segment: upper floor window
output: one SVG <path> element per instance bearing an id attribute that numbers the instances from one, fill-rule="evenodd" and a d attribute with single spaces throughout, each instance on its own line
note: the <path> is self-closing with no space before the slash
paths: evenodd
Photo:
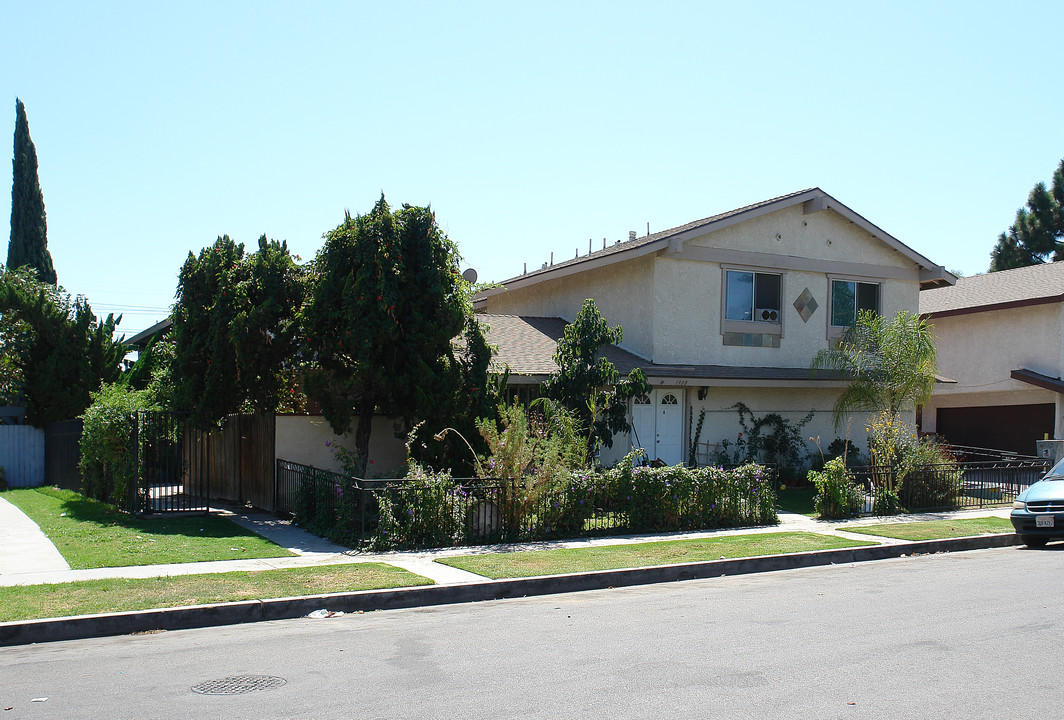
<path id="1" fill-rule="evenodd" d="M 855 322 L 859 311 L 868 310 L 879 313 L 879 284 L 844 280 L 831 280 L 831 326 L 836 327 L 851 327 Z"/>
<path id="2" fill-rule="evenodd" d="M 781 313 L 781 275 L 749 271 L 727 270 L 726 275 L 725 304 L 725 320 L 780 323 Z"/>

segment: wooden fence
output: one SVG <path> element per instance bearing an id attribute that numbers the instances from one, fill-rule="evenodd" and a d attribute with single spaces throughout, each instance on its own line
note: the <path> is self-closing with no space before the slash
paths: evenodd
<path id="1" fill-rule="evenodd" d="M 13 488 L 38 487 L 45 483 L 45 431 L 28 425 L 0 425 L 0 467 L 4 467 L 6 483 Z"/>
<path id="2" fill-rule="evenodd" d="M 252 505 L 268 511 L 274 510 L 275 439 L 275 415 L 271 414 L 243 414 L 227 416 L 220 429 L 210 431 L 208 472 L 211 476 L 211 494 L 213 498 Z"/>

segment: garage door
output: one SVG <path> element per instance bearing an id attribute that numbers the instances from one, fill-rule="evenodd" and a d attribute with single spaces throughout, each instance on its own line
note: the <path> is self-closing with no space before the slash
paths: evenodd
<path id="1" fill-rule="evenodd" d="M 937 433 L 947 439 L 951 444 L 1004 450 L 1029 455 L 1036 455 L 1036 441 L 1043 439 L 1046 433 L 1053 438 L 1055 419 L 1055 407 L 1053 403 L 1043 404 L 947 408 L 937 409 Z"/>

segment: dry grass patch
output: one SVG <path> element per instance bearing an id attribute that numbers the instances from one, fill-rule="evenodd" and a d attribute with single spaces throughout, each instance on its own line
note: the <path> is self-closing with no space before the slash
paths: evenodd
<path id="1" fill-rule="evenodd" d="M 986 517 L 984 518 L 975 518 L 881 524 L 839 528 L 851 533 L 863 534 L 915 541 L 974 536 L 988 534 L 1013 533 L 1014 529 L 1009 519 L 997 517 Z"/>

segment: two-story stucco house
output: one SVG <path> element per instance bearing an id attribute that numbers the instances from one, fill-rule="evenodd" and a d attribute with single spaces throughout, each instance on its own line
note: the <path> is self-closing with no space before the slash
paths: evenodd
<path id="1" fill-rule="evenodd" d="M 643 368 L 655 390 L 650 396 L 636 400 L 631 409 L 635 437 L 620 438 L 602 459 L 609 463 L 637 445 L 670 464 L 685 461 L 691 436 L 690 419 L 706 409 L 701 452 L 710 459 L 719 440 L 735 438 L 740 429 L 735 404 L 742 401 L 757 417 L 775 411 L 796 422 L 813 409 L 815 416 L 803 433 L 821 438 L 825 446 L 848 429 L 835 430 L 831 410 L 844 381 L 825 373 L 811 374 L 810 360 L 851 324 L 858 309 L 869 309 L 889 315 L 901 310 L 917 312 L 920 289 L 952 284 L 957 278 L 816 187 L 641 237 L 631 234 L 629 240 L 515 277 L 477 296 L 476 307 L 502 362 L 511 366 L 511 384 L 540 382 L 553 368 L 552 355 L 565 323 L 573 320 L 586 298 L 592 298 L 609 323 L 624 327 L 624 341 L 608 353 L 623 374 L 636 365 Z M 864 446 L 866 415 L 850 422 L 850 438 Z"/>
<path id="2" fill-rule="evenodd" d="M 1033 456 L 1037 440 L 1064 438 L 1064 383 L 1061 379 L 1064 369 L 1064 261 L 961 278 L 951 287 L 923 290 L 920 297 L 920 312 L 935 328 L 939 372 L 957 383 L 940 385 L 922 414 L 921 430 L 940 434 L 954 444 L 1007 450 Z"/>

